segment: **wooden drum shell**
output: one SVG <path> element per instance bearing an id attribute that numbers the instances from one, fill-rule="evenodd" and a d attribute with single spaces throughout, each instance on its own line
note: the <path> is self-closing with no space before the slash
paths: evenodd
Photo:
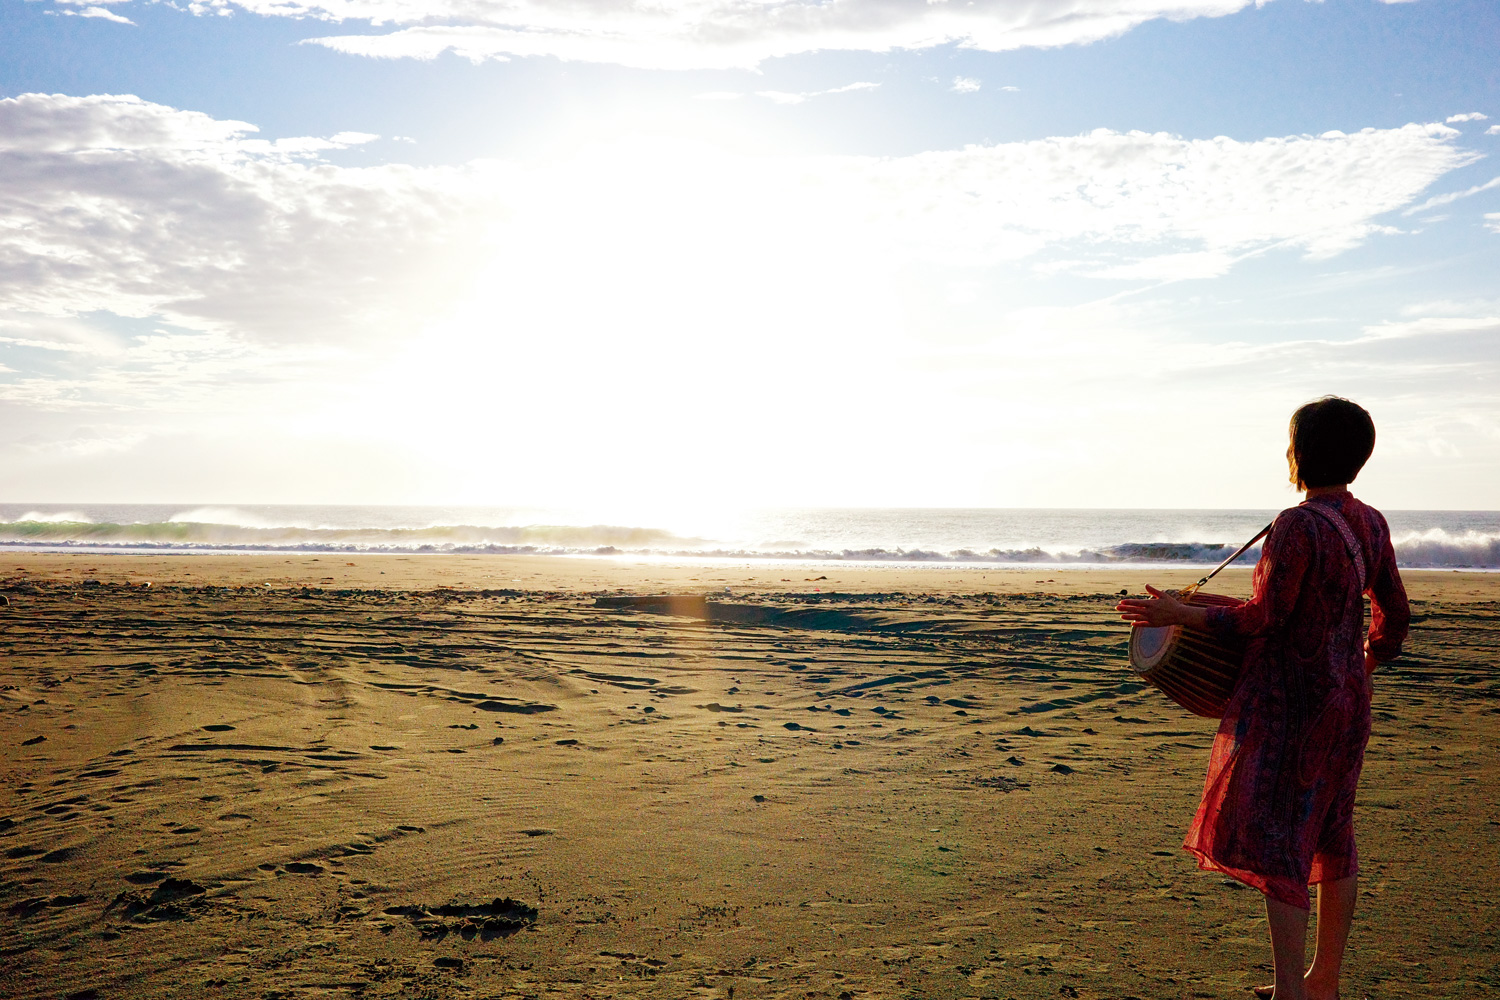
<path id="1" fill-rule="evenodd" d="M 1225 645 L 1209 633 L 1180 626 L 1159 628 L 1132 627 L 1129 649 L 1131 666 L 1146 682 L 1156 687 L 1176 703 L 1197 715 L 1210 718 L 1222 718 L 1243 667 L 1243 648 Z M 1187 604 L 1208 607 L 1236 606 L 1243 602 L 1226 596 L 1199 592 L 1187 599 Z"/>

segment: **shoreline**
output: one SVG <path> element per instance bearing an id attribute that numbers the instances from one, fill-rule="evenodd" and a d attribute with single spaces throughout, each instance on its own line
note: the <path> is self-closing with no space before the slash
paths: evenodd
<path id="1" fill-rule="evenodd" d="M 1195 565 L 1101 568 L 804 563 L 716 562 L 628 558 L 519 555 L 262 553 L 248 554 L 53 553 L 7 550 L 0 553 L 0 588 L 33 582 L 79 583 L 93 579 L 101 583 L 167 586 L 235 586 L 412 591 L 438 589 L 579 593 L 794 594 L 829 593 L 1017 594 L 1038 593 L 1109 595 L 1144 593 L 1144 586 L 1183 587 L 1204 575 L 1205 567 Z M 1500 574 L 1482 571 L 1413 569 L 1401 572 L 1411 599 L 1466 603 L 1500 600 Z M 1241 598 L 1249 595 L 1251 568 L 1235 566 L 1225 570 L 1210 584 L 1210 590 Z"/>

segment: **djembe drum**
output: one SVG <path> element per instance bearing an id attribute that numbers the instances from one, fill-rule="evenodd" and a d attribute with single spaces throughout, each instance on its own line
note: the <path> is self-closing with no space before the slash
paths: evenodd
<path id="1" fill-rule="evenodd" d="M 1129 643 L 1129 660 L 1132 667 L 1144 680 L 1156 687 L 1179 705 L 1198 715 L 1211 718 L 1222 718 L 1243 666 L 1243 649 L 1227 646 L 1206 632 L 1181 626 L 1133 627 Z M 1200 592 L 1200 588 L 1270 532 L 1274 523 L 1267 525 L 1208 574 L 1176 594 L 1177 599 L 1187 604 L 1208 607 L 1234 606 L 1242 602 L 1225 596 Z"/>
<path id="2" fill-rule="evenodd" d="M 1132 629 L 1129 644 L 1130 664 L 1143 680 L 1159 689 L 1173 701 L 1197 715 L 1221 719 L 1243 665 L 1243 649 L 1226 646 L 1209 633 L 1180 626 L 1136 627 Z M 1235 606 L 1241 601 L 1216 594 L 1196 592 L 1180 599 L 1191 605 L 1211 607 Z"/>

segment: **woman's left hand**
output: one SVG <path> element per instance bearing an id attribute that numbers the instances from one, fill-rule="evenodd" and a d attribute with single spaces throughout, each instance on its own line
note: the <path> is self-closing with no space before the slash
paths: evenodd
<path id="1" fill-rule="evenodd" d="M 1117 602 L 1116 609 L 1123 619 L 1132 623 L 1133 627 L 1160 627 L 1178 625 L 1202 628 L 1206 620 L 1205 608 L 1191 606 L 1181 601 L 1172 593 L 1160 591 L 1147 584 L 1146 589 L 1151 596 L 1150 600 L 1128 599 Z"/>

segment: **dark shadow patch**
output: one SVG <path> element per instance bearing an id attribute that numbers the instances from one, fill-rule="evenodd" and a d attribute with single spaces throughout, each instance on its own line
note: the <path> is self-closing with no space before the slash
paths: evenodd
<path id="1" fill-rule="evenodd" d="M 489 699 L 471 706 L 482 711 L 528 715 L 548 712 L 556 710 L 556 706 L 536 703 L 528 703 L 501 701 L 493 699 Z"/>
<path id="2" fill-rule="evenodd" d="M 149 894 L 138 892 L 121 892 L 106 909 L 106 913 L 117 909 L 128 919 L 134 922 L 151 922 L 185 920 L 192 919 L 204 903 L 203 894 L 207 892 L 207 888 L 190 880 L 167 877 Z"/>
<path id="3" fill-rule="evenodd" d="M 538 909 L 506 896 L 481 905 L 453 902 L 433 907 L 422 905 L 388 907 L 383 912 L 388 915 L 406 917 L 418 931 L 422 940 L 441 940 L 453 933 L 469 941 L 476 937 L 484 941 L 508 937 L 535 924 L 538 916 Z"/>

